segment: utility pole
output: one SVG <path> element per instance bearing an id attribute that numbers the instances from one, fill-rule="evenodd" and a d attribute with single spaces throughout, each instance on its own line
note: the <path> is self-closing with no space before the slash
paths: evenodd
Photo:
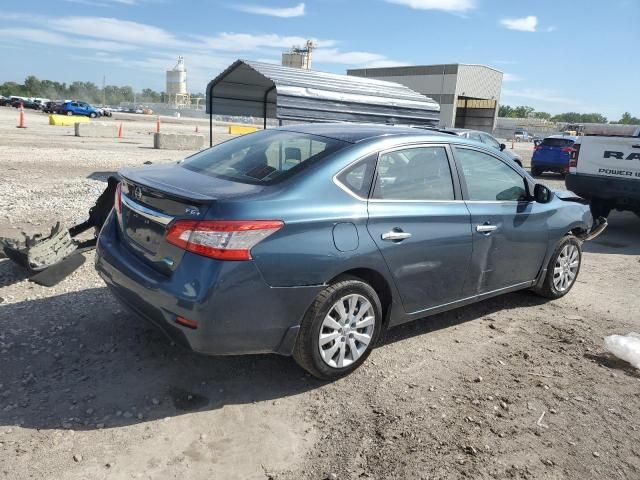
<path id="1" fill-rule="evenodd" d="M 102 105 L 103 107 L 106 106 L 106 77 L 107 76 L 103 75 L 102 90 Z"/>

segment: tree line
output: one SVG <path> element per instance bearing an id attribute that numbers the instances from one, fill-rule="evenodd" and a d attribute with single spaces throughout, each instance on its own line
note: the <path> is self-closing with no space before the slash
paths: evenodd
<path id="1" fill-rule="evenodd" d="M 69 84 L 48 80 L 41 80 L 34 76 L 28 76 L 22 84 L 10 81 L 0 84 L 0 95 L 7 96 L 13 96 L 47 98 L 54 100 L 72 99 L 97 104 L 118 105 L 122 102 L 149 103 L 159 103 L 164 101 L 164 92 L 159 92 L 146 88 L 139 92 L 135 92 L 131 86 L 106 85 L 104 89 L 91 82 L 75 81 Z"/>
<path id="2" fill-rule="evenodd" d="M 625 112 L 622 116 L 620 120 L 609 122 L 607 118 L 599 113 L 585 113 L 569 112 L 553 115 L 547 112 L 537 111 L 532 107 L 528 106 L 518 106 L 514 107 L 507 105 L 500 105 L 498 115 L 499 117 L 522 118 L 530 118 L 541 119 L 553 122 L 568 123 L 606 123 L 621 124 L 640 125 L 640 118 L 632 116 L 629 112 Z"/>

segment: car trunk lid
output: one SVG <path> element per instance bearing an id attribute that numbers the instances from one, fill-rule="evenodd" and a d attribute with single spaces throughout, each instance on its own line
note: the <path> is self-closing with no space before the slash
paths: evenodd
<path id="1" fill-rule="evenodd" d="M 167 228 L 175 220 L 182 219 L 201 220 L 210 208 L 221 200 L 257 193 L 262 187 L 234 182 L 202 175 L 175 165 L 146 167 L 141 169 L 126 169 L 120 172 L 122 178 L 121 191 L 121 208 L 118 217 L 123 243 L 143 261 L 153 268 L 169 276 L 178 267 L 185 251 L 166 241 Z"/>

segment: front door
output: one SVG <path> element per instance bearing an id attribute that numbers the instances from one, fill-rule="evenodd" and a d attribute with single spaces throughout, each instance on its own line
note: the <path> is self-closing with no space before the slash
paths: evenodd
<path id="1" fill-rule="evenodd" d="M 408 313 L 413 313 L 460 299 L 471 257 L 472 241 L 469 211 L 460 196 L 459 183 L 454 181 L 449 147 L 442 145 L 404 147 L 383 153 L 379 156 L 377 172 L 372 195 L 368 205 L 368 229 L 388 265 L 400 294 L 404 309 Z"/>
<path id="2" fill-rule="evenodd" d="M 460 171 L 465 200 L 470 213 L 473 238 L 473 257 L 470 270 L 469 281 L 465 287 L 465 295 L 481 294 L 517 285 L 535 279 L 542 265 L 547 249 L 548 234 L 547 221 L 550 211 L 547 205 L 536 203 L 530 199 L 525 178 L 506 162 L 486 152 L 467 147 L 457 146 L 454 151 Z"/>

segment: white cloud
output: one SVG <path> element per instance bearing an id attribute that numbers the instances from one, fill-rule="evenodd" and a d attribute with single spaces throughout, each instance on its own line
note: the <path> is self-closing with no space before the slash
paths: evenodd
<path id="1" fill-rule="evenodd" d="M 336 64 L 343 64 L 351 66 L 374 68 L 379 67 L 387 67 L 404 65 L 403 63 L 389 59 L 385 56 L 377 53 L 361 51 L 351 51 L 343 52 L 335 48 L 320 48 L 313 53 L 313 62 Z"/>
<path id="2" fill-rule="evenodd" d="M 47 45 L 70 47 L 88 49 L 108 51 L 122 51 L 134 49 L 131 45 L 115 42 L 98 40 L 82 40 L 58 33 L 37 29 L 20 27 L 22 28 L 6 28 L 0 29 L 0 37 L 8 41 L 14 41 L 18 40 Z"/>
<path id="3" fill-rule="evenodd" d="M 121 42 L 139 45 L 153 45 L 169 47 L 187 47 L 187 43 L 179 40 L 171 33 L 157 27 L 136 22 L 104 17 L 76 16 L 50 19 L 48 23 L 49 27 L 62 32 L 70 32 L 76 35 L 105 39 L 117 39 Z"/>
<path id="4" fill-rule="evenodd" d="M 504 73 L 503 76 L 503 81 L 506 82 L 514 82 L 521 81 L 524 79 L 523 78 L 515 74 L 508 73 Z"/>
<path id="5" fill-rule="evenodd" d="M 261 15 L 263 15 L 284 18 L 299 17 L 305 15 L 305 3 L 300 3 L 293 7 L 278 8 L 274 7 L 269 7 L 258 5 L 237 5 L 232 8 L 243 12 Z"/>
<path id="6" fill-rule="evenodd" d="M 407 6 L 413 9 L 420 10 L 436 10 L 459 13 L 463 13 L 473 9 L 476 7 L 476 0 L 385 0 L 389 3 L 392 3 Z"/>
<path id="7" fill-rule="evenodd" d="M 210 49 L 230 51 L 253 51 L 266 48 L 288 49 L 295 45 L 303 45 L 308 39 L 304 37 L 294 36 L 283 36 L 276 34 L 258 34 L 236 33 L 223 32 L 214 37 L 195 37 L 205 43 L 205 47 Z M 317 47 L 331 47 L 337 43 L 332 40 L 311 39 Z"/>
<path id="8" fill-rule="evenodd" d="M 519 90 L 503 89 L 502 93 L 504 97 L 520 98 L 530 100 L 534 100 L 547 103 L 558 103 L 570 105 L 580 105 L 582 104 L 574 99 L 563 96 L 552 90 L 542 89 L 536 89 L 524 88 L 526 89 Z"/>
<path id="9" fill-rule="evenodd" d="M 527 32 L 535 32 L 537 27 L 538 21 L 537 16 L 526 16 L 528 17 L 516 18 L 505 18 L 500 20 L 501 25 L 508 29 Z"/>
<path id="10" fill-rule="evenodd" d="M 132 6 L 141 3 L 137 0 L 65 0 L 66 2 L 86 5 L 98 7 L 107 7 L 117 5 L 125 5 Z"/>

